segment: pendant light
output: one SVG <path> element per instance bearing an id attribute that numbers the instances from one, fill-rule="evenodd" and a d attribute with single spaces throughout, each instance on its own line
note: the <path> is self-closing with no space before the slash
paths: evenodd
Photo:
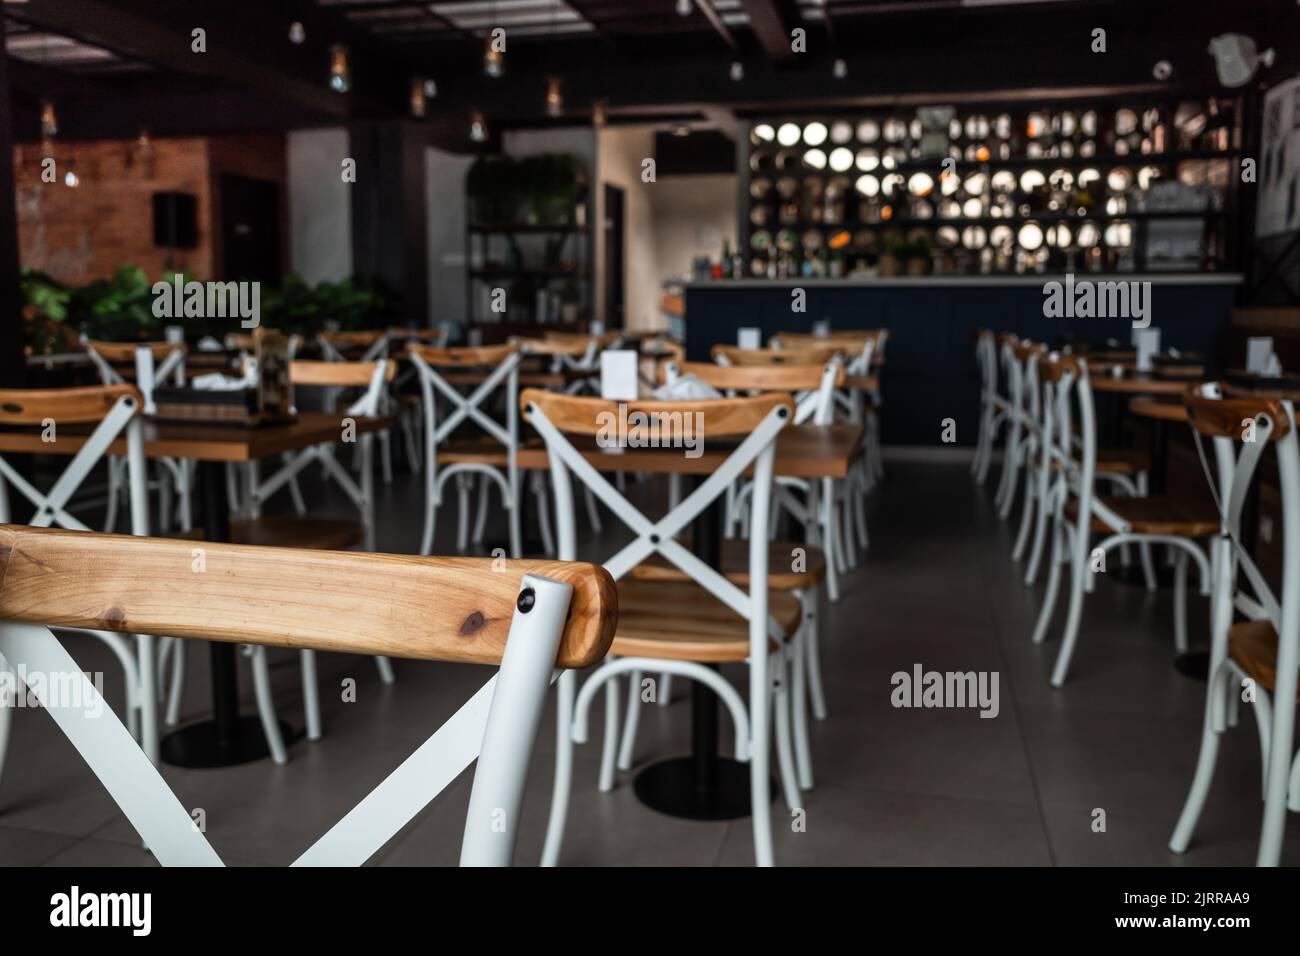
<path id="1" fill-rule="evenodd" d="M 41 131 L 43 139 L 51 139 L 58 135 L 58 124 L 55 108 L 51 100 L 46 99 L 41 102 Z"/>
<path id="2" fill-rule="evenodd" d="M 488 138 L 488 131 L 484 115 L 481 111 L 475 111 L 471 116 L 470 136 L 471 140 L 477 143 L 485 142 Z"/>
<path id="3" fill-rule="evenodd" d="M 424 118 L 426 114 L 426 82 L 420 78 L 412 78 L 410 85 L 410 94 L 409 105 L 411 115 L 416 118 Z"/>
<path id="4" fill-rule="evenodd" d="M 546 106 L 546 112 L 549 117 L 556 118 L 560 117 L 563 113 L 562 83 L 560 77 L 549 77 L 547 81 L 547 91 L 545 100 Z"/>
<path id="5" fill-rule="evenodd" d="M 302 44 L 305 39 L 305 30 L 303 24 L 299 21 L 294 21 L 289 28 L 288 37 L 290 41 L 296 45 Z"/>
<path id="6" fill-rule="evenodd" d="M 339 93 L 347 93 L 350 89 L 350 73 L 347 47 L 341 44 L 334 44 L 330 49 L 331 59 L 329 87 Z"/>

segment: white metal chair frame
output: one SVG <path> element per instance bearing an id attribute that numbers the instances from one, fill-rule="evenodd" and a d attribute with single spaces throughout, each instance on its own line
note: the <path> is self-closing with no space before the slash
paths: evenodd
<path id="1" fill-rule="evenodd" d="M 517 459 L 519 442 L 518 413 L 518 369 L 521 358 L 519 351 L 512 351 L 467 395 L 456 389 L 416 350 L 409 355 L 418 372 L 423 398 L 424 424 L 424 473 L 426 489 L 425 518 L 420 554 L 430 554 L 434 541 L 437 508 L 441 505 L 444 485 L 453 477 L 457 477 L 458 499 L 458 550 L 462 552 L 467 548 L 469 537 L 469 478 L 478 475 L 498 486 L 508 520 L 511 557 L 521 557 L 522 545 L 519 512 L 520 477 Z M 457 462 L 438 468 L 437 446 L 447 440 L 461 423 L 471 421 L 505 448 L 508 460 L 505 473 L 493 465 L 473 462 Z M 482 409 L 499 387 L 505 389 L 506 421 L 503 425 Z M 436 403 L 439 393 L 454 410 L 439 424 Z M 480 526 L 475 533 L 476 540 L 480 537 L 485 510 L 480 508 Z"/>
<path id="2" fill-rule="evenodd" d="M 525 573 L 498 672 L 412 754 L 294 862 L 294 866 L 354 866 L 363 864 L 477 758 L 460 856 L 461 865 L 508 865 L 512 862 L 529 759 L 549 685 L 554 679 L 557 656 L 573 589 L 569 583 Z M 82 706 L 66 707 L 56 700 L 40 701 L 98 777 L 161 864 L 168 866 L 224 865 L 176 795 L 107 705 L 97 720 L 89 718 Z M 12 619 L 0 621 L 0 662 L 36 673 L 60 674 L 80 683 L 81 701 L 98 702 L 98 693 L 69 654 L 45 626 Z M 33 684 L 31 689 L 39 695 L 43 688 Z"/>
<path id="3" fill-rule="evenodd" d="M 188 531 L 192 526 L 192 506 L 193 470 L 186 462 L 167 457 L 157 459 L 161 473 L 158 483 L 160 524 L 163 529 L 170 527 L 173 519 L 171 503 L 171 487 L 175 486 L 177 499 L 175 517 L 181 530 Z M 183 386 L 186 379 L 186 349 L 179 343 L 154 369 L 152 381 L 140 384 L 147 406 L 153 390 L 164 386 L 170 378 L 178 386 Z M 105 531 L 112 531 L 116 525 L 124 462 L 116 456 L 109 456 L 108 461 L 108 483 Z M 127 384 L 124 378 L 95 348 L 91 340 L 83 335 L 81 341 L 104 386 Z"/>
<path id="4" fill-rule="evenodd" d="M 126 475 L 130 504 L 132 535 L 149 535 L 149 527 L 144 448 L 138 396 L 133 390 L 119 397 L 65 467 L 46 495 L 41 493 L 0 455 L 0 525 L 11 521 L 7 484 L 15 487 L 37 510 L 29 525 L 39 528 L 57 527 L 85 532 L 91 529 L 67 511 L 66 506 L 113 443 L 125 432 L 127 446 Z M 123 667 L 126 689 L 127 716 L 130 734 L 152 763 L 159 760 L 159 739 L 156 668 L 153 635 L 136 635 L 134 650 L 125 636 L 101 629 L 59 628 L 95 636 L 109 647 Z M 0 772 L 3 768 L 11 726 L 11 708 L 0 700 Z M 0 652 L 0 668 L 6 664 Z"/>
<path id="5" fill-rule="evenodd" d="M 1250 676 L 1228 655 L 1228 637 L 1235 611 L 1252 620 L 1267 620 L 1279 637 L 1274 695 L 1255 685 L 1255 720 L 1260 742 L 1264 812 L 1256 865 L 1277 866 L 1280 860 L 1287 810 L 1300 813 L 1300 758 L 1293 752 L 1298 670 L 1300 666 L 1300 449 L 1292 403 L 1278 402 L 1286 421 L 1277 421 L 1264 409 L 1241 425 L 1254 425 L 1254 441 L 1242 442 L 1239 454 L 1233 437 L 1213 437 L 1216 480 L 1206 459 L 1200 434 L 1193 425 L 1193 433 L 1222 522 L 1222 531 L 1213 544 L 1214 587 L 1211 602 L 1211 652 L 1205 711 L 1198 761 L 1192 784 L 1169 845 L 1175 853 L 1186 852 L 1211 786 L 1221 736 L 1227 727 L 1236 724 L 1241 696 L 1236 692 Z M 1279 601 L 1240 539 L 1242 510 L 1263 453 L 1271 440 L 1276 452 L 1282 508 L 1283 544 L 1282 597 Z M 1223 399 L 1219 385 L 1209 382 L 1199 393 L 1206 398 Z M 1250 587 L 1249 594 L 1241 585 L 1241 576 Z"/>
<path id="6" fill-rule="evenodd" d="M 368 346 L 359 361 L 370 362 L 388 358 L 390 345 L 394 336 L 392 330 L 387 330 Z M 392 482 L 391 434 L 386 430 L 379 433 L 381 449 L 381 463 L 385 485 Z M 325 332 L 317 335 L 317 343 L 326 361 L 335 362 L 344 362 L 349 361 L 340 349 L 331 341 Z M 338 395 L 342 388 L 331 388 L 326 392 L 325 407 L 330 411 L 334 410 Z M 391 395 L 384 389 L 381 399 L 381 405 L 384 412 L 390 411 L 393 403 Z M 359 470 L 364 466 L 359 458 L 355 466 Z"/>
<path id="7" fill-rule="evenodd" d="M 363 530 L 363 550 L 376 551 L 374 506 L 373 433 L 359 435 L 361 469 L 358 482 L 336 459 L 334 443 L 327 442 L 287 454 L 281 468 L 268 479 L 260 480 L 259 461 L 248 462 L 244 471 L 246 483 L 243 510 L 250 519 L 260 517 L 262 505 L 284 486 L 293 487 L 299 473 L 316 461 L 320 463 L 326 475 L 333 478 L 358 510 Z M 288 751 L 276 714 L 271 687 L 270 668 L 265 646 L 243 645 L 243 651 L 250 659 L 257 708 L 273 761 L 281 765 L 287 763 Z M 299 653 L 303 692 L 304 716 L 307 740 L 316 741 L 323 736 L 315 650 L 303 649 Z M 165 669 L 172 654 L 165 718 L 168 725 L 178 724 L 186 670 L 185 643 L 174 639 L 162 642 L 159 667 Z M 379 358 L 364 393 L 345 411 L 347 416 L 372 417 L 380 413 L 388 372 L 389 360 Z M 388 686 L 395 682 L 394 668 L 388 657 L 374 657 L 381 681 Z M 296 388 L 313 386 L 299 382 Z"/>
<path id="8" fill-rule="evenodd" d="M 1175 576 L 1175 609 L 1185 619 L 1187 557 L 1197 564 L 1201 596 L 1210 596 L 1210 567 L 1205 553 L 1193 540 L 1178 535 L 1136 533 L 1122 517 L 1095 497 L 1096 437 L 1094 404 L 1085 360 L 1079 359 L 1064 369 L 1054 389 L 1055 419 L 1044 436 L 1048 456 L 1057 464 L 1057 475 L 1044 500 L 1052 518 L 1052 538 L 1049 550 L 1049 572 L 1046 590 L 1032 637 L 1035 644 L 1044 642 L 1058 595 L 1063 564 L 1071 565 L 1070 596 L 1062 643 L 1051 676 L 1051 686 L 1059 688 L 1064 684 L 1078 636 L 1085 592 L 1093 591 L 1094 577 L 1089 558 L 1093 519 L 1099 519 L 1112 531 L 1094 548 L 1104 553 L 1130 543 L 1142 545 L 1162 544 L 1181 550 Z M 1080 446 L 1077 459 L 1072 438 L 1072 403 L 1078 406 L 1080 421 Z M 1186 629 L 1175 624 L 1175 646 L 1179 652 L 1186 650 Z M 1066 519 L 1065 508 L 1072 495 L 1078 504 L 1073 524 Z"/>
<path id="9" fill-rule="evenodd" d="M 575 675 L 569 670 L 560 676 L 557 698 L 557 748 L 554 792 L 542 862 L 544 866 L 556 866 L 564 831 L 573 767 L 573 744 L 588 740 L 587 711 L 600 687 L 606 687 L 606 722 L 599 788 L 611 790 L 618 732 L 618 677 L 624 673 L 657 672 L 674 674 L 704 683 L 717 693 L 731 714 L 737 733 L 736 760 L 750 762 L 756 861 L 762 866 L 773 865 L 769 787 L 769 725 L 775 716 L 783 789 L 793 809 L 800 803 L 790 739 L 784 640 L 788 638 L 768 616 L 768 549 L 765 535 L 751 535 L 749 550 L 750 591 L 746 593 L 676 540 L 679 534 L 752 465 L 751 525 L 765 528 L 770 508 L 776 436 L 791 419 L 787 406 L 776 406 L 708 477 L 664 516 L 653 521 L 636 508 L 580 453 L 540 407 L 530 405 L 527 418 L 545 441 L 554 491 L 560 560 L 572 560 L 576 547 L 572 478 L 575 474 L 637 537 L 602 564 L 616 581 L 651 556 L 658 553 L 749 622 L 750 651 L 748 708 L 737 692 L 717 671 L 697 662 L 634 657 L 608 658 L 585 682 L 575 701 Z M 781 650 L 769 655 L 769 637 L 782 642 Z"/>
<path id="10" fill-rule="evenodd" d="M 980 421 L 975 454 L 972 463 L 972 473 L 979 484 L 985 484 L 998 433 L 1009 412 L 1009 401 L 998 392 L 998 376 L 999 352 L 995 333 L 989 330 L 979 332 L 976 345 L 976 356 L 981 378 Z"/>

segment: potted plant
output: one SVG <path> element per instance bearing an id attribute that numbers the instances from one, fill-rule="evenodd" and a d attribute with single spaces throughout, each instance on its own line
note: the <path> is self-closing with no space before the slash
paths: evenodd
<path id="1" fill-rule="evenodd" d="M 489 225 L 513 223 L 518 217 L 524 185 L 520 163 L 508 156 L 482 156 L 471 165 L 466 177 L 466 191 L 470 206 L 470 219 L 472 223 Z"/>

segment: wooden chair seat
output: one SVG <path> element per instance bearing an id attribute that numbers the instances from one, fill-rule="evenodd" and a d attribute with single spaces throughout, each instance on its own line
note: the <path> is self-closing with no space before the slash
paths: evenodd
<path id="1" fill-rule="evenodd" d="M 704 589 L 692 583 L 648 581 L 625 578 L 618 583 L 619 619 L 610 653 L 616 655 L 715 663 L 739 662 L 749 658 L 748 622 Z M 787 593 L 772 593 L 769 597 L 769 614 L 789 637 L 797 629 L 801 615 L 799 601 Z M 776 649 L 774 640 L 769 647 Z"/>
<path id="2" fill-rule="evenodd" d="M 344 551 L 362 543 L 364 534 L 363 526 L 358 522 L 341 520 L 291 516 L 274 516 L 251 519 L 231 519 L 230 524 L 230 544 L 269 547 L 283 547 L 311 550 Z M 195 528 L 187 532 L 176 532 L 162 536 L 170 539 L 206 540 L 203 530 Z"/>
<path id="3" fill-rule="evenodd" d="M 1178 500 L 1167 496 L 1128 497 L 1124 496 L 1099 496 L 1096 500 L 1112 510 L 1131 526 L 1133 532 L 1138 534 L 1171 535 L 1194 538 L 1216 534 L 1220 529 L 1220 519 L 1212 506 Z M 1092 530 L 1103 533 L 1115 530 L 1099 519 L 1093 519 Z M 1076 500 L 1072 499 L 1066 506 L 1067 516 L 1073 521 L 1077 516 Z"/>
<path id="4" fill-rule="evenodd" d="M 1122 449 L 1099 449 L 1096 458 L 1096 473 L 1101 474 L 1120 474 L 1130 476 L 1150 471 L 1150 455 L 1142 450 Z M 1034 465 L 1041 464 L 1041 453 L 1035 452 Z M 1059 462 L 1053 460 L 1052 471 L 1059 470 Z"/>
<path id="5" fill-rule="evenodd" d="M 454 440 L 440 444 L 437 448 L 436 455 L 439 464 L 468 463 L 507 467 L 509 459 L 508 453 L 505 447 L 491 436 L 485 435 L 474 438 Z"/>
<path id="6" fill-rule="evenodd" d="M 1233 661 L 1260 686 L 1270 691 L 1275 689 L 1278 643 L 1278 634 L 1269 620 L 1251 620 L 1234 625 L 1229 629 L 1228 642 L 1228 653 Z"/>
<path id="7" fill-rule="evenodd" d="M 770 589 L 784 591 L 814 587 L 825 579 L 826 565 L 824 552 L 819 548 L 793 542 L 776 541 L 769 544 L 768 561 L 769 566 L 768 581 Z M 724 540 L 721 549 L 721 571 L 731 582 L 746 588 L 749 583 L 749 565 L 748 542 L 741 540 Z M 689 577 L 678 567 L 659 555 L 654 555 L 630 572 L 630 577 L 640 580 L 671 581 L 689 581 Z M 805 552 L 805 571 L 791 571 L 792 555 L 797 547 Z"/>

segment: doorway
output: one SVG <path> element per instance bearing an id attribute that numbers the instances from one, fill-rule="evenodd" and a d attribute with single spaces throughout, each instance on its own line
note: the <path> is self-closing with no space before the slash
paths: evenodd
<path id="1" fill-rule="evenodd" d="M 220 193 L 223 279 L 257 281 L 278 284 L 282 278 L 280 227 L 280 185 L 274 182 L 224 174 L 219 181 Z"/>
<path id="2" fill-rule="evenodd" d="M 605 309 L 605 322 L 608 329 L 623 329 L 625 324 L 625 194 L 622 188 L 606 183 L 604 187 L 604 220 L 603 225 Z"/>

